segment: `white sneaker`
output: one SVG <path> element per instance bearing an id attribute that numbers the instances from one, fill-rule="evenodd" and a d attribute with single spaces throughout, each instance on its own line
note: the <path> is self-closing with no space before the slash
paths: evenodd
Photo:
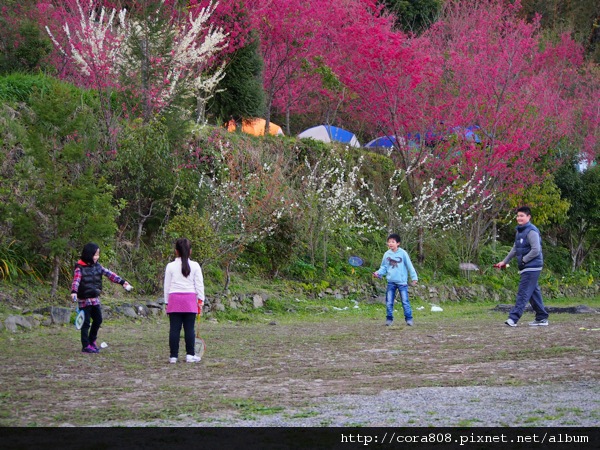
<path id="1" fill-rule="evenodd" d="M 197 356 L 188 354 L 187 356 L 186 354 L 186 362 L 189 363 L 193 363 L 201 361 L 201 358 Z"/>
<path id="2" fill-rule="evenodd" d="M 511 327 L 515 327 L 518 325 L 512 320 L 514 319 L 508 318 L 505 322 L 505 324 Z"/>
<path id="3" fill-rule="evenodd" d="M 177 362 L 177 357 L 170 357 L 169 359 L 169 363 L 172 364 L 178 363 Z"/>

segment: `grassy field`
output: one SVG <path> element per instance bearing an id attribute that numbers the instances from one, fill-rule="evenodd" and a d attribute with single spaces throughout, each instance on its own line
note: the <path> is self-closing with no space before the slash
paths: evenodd
<path id="1" fill-rule="evenodd" d="M 311 406 L 324 397 L 340 394 L 377 394 L 386 389 L 461 386 L 518 386 L 522 384 L 600 380 L 600 314 L 552 314 L 549 327 L 527 327 L 533 315 L 527 312 L 517 329 L 503 325 L 507 313 L 494 311 L 494 303 L 443 304 L 443 312 L 431 312 L 428 304 L 413 303 L 415 327 L 405 327 L 400 307 L 395 326 L 384 327 L 385 310 L 382 304 L 358 304 L 348 300 L 308 300 L 292 298 L 284 301 L 268 300 L 264 309 L 247 312 L 232 310 L 211 319 L 203 319 L 199 329 L 208 346 L 203 359 L 199 364 L 168 364 L 168 319 L 164 316 L 140 320 L 115 319 L 104 321 L 98 341 L 109 345 L 97 355 L 80 353 L 79 333 L 73 326 L 43 327 L 27 332 L 0 331 L 0 426 L 32 426 L 87 425 L 124 421 L 146 421 L 183 418 L 202 421 L 226 418 L 241 418 L 276 413 L 311 414 Z M 548 306 L 573 306 L 582 304 L 599 309 L 600 298 L 551 301 Z"/>

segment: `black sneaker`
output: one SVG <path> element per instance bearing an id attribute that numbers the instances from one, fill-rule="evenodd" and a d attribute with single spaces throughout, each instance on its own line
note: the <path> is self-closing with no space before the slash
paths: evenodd
<path id="1" fill-rule="evenodd" d="M 549 323 L 547 319 L 543 319 L 541 320 L 535 320 L 531 322 L 529 322 L 529 326 L 548 326 L 549 324 Z"/>

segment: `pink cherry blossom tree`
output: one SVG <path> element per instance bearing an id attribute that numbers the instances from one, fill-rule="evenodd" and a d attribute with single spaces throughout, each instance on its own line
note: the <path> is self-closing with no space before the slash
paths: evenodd
<path id="1" fill-rule="evenodd" d="M 328 2 L 311 2 L 307 0 L 252 0 L 245 3 L 253 20 L 253 25 L 261 37 L 261 51 L 264 61 L 264 84 L 267 100 L 267 120 L 274 110 L 286 115 L 286 127 L 289 133 L 289 118 L 292 113 L 310 114 L 317 120 L 333 123 L 341 106 L 346 103 L 349 91 L 339 80 L 339 74 L 335 67 L 345 56 L 339 42 L 347 41 L 356 42 L 351 34 L 351 25 L 357 26 L 364 22 L 371 23 L 373 18 L 377 17 L 381 8 L 374 0 L 336 0 Z M 392 21 L 385 19 L 386 26 L 391 26 Z"/>
<path id="2" fill-rule="evenodd" d="M 296 91 L 293 82 L 305 78 L 306 74 L 303 68 L 303 63 L 316 51 L 313 47 L 315 34 L 318 28 L 317 23 L 324 6 L 321 2 L 311 2 L 307 0 L 282 0 L 264 1 L 257 0 L 246 3 L 251 13 L 252 24 L 259 34 L 261 43 L 260 48 L 264 63 L 263 72 L 264 88 L 266 95 L 266 119 L 268 128 L 273 107 L 278 97 L 288 97 L 283 103 L 290 103 L 289 97 L 294 95 Z"/>
<path id="3" fill-rule="evenodd" d="M 583 168 L 595 163 L 597 163 L 600 156 L 600 103 L 597 98 L 600 98 L 600 68 L 592 63 L 588 63 L 583 69 L 574 93 L 575 111 L 575 125 L 571 141 L 578 149 L 578 155 Z"/>
<path id="4" fill-rule="evenodd" d="M 578 79 L 578 70 L 582 62 L 582 49 L 566 35 L 557 43 L 543 40 L 537 19 L 530 23 L 518 19 L 519 2 L 509 4 L 500 0 L 481 0 L 469 3 L 456 1 L 447 2 L 442 20 L 427 33 L 434 47 L 443 53 L 443 74 L 441 119 L 450 137 L 435 146 L 428 172 L 443 182 L 455 176 L 452 168 L 459 164 L 468 171 L 461 175 L 478 176 L 493 174 L 493 183 L 487 187 L 494 193 L 496 200 L 489 209 L 482 208 L 472 220 L 468 231 L 475 250 L 493 228 L 499 215 L 508 208 L 508 199 L 541 182 L 546 173 L 559 165 L 543 163 L 557 157 L 551 153 L 561 140 L 573 131 L 573 99 L 571 94 Z M 467 139 L 465 128 L 474 125 L 478 127 L 471 139 Z M 480 171 L 480 175 L 475 174 L 475 166 Z"/>
<path id="5" fill-rule="evenodd" d="M 572 126 L 572 92 L 582 57 L 581 49 L 567 37 L 556 43 L 542 41 L 538 22 L 528 23 L 517 18 L 518 2 L 512 5 L 500 0 L 482 0 L 467 2 L 447 1 L 441 20 L 420 38 L 408 37 L 398 33 L 378 30 L 360 35 L 360 28 L 353 31 L 364 44 L 346 53 L 352 58 L 354 69 L 344 72 L 343 81 L 358 95 L 354 110 L 383 134 L 398 136 L 394 157 L 405 174 L 411 205 L 417 208 L 423 185 L 433 178 L 440 191 L 458 179 L 475 181 L 474 186 L 481 186 L 481 195 L 487 197 L 491 189 L 497 199 L 491 208 L 482 208 L 473 221 L 477 227 L 477 241 L 489 230 L 498 214 L 505 209 L 507 197 L 538 182 L 544 174 L 540 164 L 559 140 L 568 135 Z M 479 184 L 487 174 L 493 174 L 493 179 Z M 467 129 L 470 125 L 479 127 L 469 134 Z M 413 214 L 417 217 L 422 212 L 414 209 Z"/>

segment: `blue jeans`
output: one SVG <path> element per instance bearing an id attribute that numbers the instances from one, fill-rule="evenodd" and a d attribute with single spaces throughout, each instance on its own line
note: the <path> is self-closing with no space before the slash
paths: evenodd
<path id="1" fill-rule="evenodd" d="M 522 316 L 527 303 L 530 303 L 535 313 L 535 319 L 539 321 L 548 318 L 548 314 L 544 306 L 540 288 L 538 282 L 541 272 L 542 271 L 530 271 L 521 273 L 521 276 L 515 304 L 508 316 L 516 323 Z"/>
<path id="2" fill-rule="evenodd" d="M 405 320 L 411 320 L 413 319 L 411 306 L 409 302 L 408 295 L 408 285 L 392 282 L 388 282 L 387 286 L 386 297 L 386 319 L 393 320 L 394 302 L 396 291 L 397 289 L 399 291 L 403 309 L 404 311 Z"/>

